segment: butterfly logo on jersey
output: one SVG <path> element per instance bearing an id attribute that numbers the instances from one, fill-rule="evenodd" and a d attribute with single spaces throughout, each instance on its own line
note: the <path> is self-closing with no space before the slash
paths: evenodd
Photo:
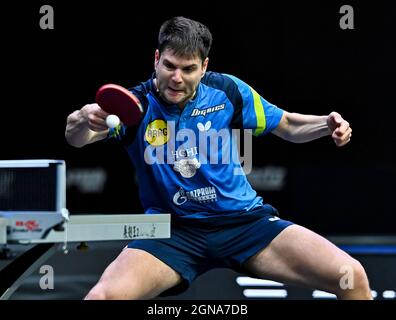
<path id="1" fill-rule="evenodd" d="M 201 122 L 197 123 L 197 127 L 199 131 L 204 132 L 209 130 L 211 126 L 211 121 L 209 121 L 205 123 L 205 125 L 202 123 Z"/>

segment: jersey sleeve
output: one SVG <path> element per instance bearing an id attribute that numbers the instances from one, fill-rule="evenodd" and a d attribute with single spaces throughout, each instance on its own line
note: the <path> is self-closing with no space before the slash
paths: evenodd
<path id="1" fill-rule="evenodd" d="M 251 87 L 246 83 L 232 75 L 224 75 L 231 79 L 236 84 L 241 97 L 241 104 L 242 110 L 238 110 L 241 114 L 240 120 L 244 129 L 252 129 L 255 136 L 263 135 L 269 133 L 277 127 L 280 121 L 284 111 L 280 108 L 272 104 L 262 97 Z"/>
<path id="2" fill-rule="evenodd" d="M 135 138 L 137 134 L 138 126 L 128 126 L 119 124 L 117 127 L 111 129 L 110 128 L 107 136 L 108 137 L 104 140 L 108 142 L 111 141 L 115 141 L 126 147 L 130 146 L 135 140 Z"/>
<path id="3" fill-rule="evenodd" d="M 126 129 L 127 127 L 124 125 L 120 124 L 114 128 L 110 128 L 107 136 L 107 140 L 116 140 L 122 142 L 125 137 Z"/>

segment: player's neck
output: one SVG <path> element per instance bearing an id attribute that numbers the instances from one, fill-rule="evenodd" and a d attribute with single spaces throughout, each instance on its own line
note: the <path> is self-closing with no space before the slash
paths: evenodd
<path id="1" fill-rule="evenodd" d="M 178 104 L 179 109 L 182 110 L 183 110 L 187 103 L 194 99 L 196 95 L 196 91 L 194 91 L 194 92 L 191 97 L 190 97 L 182 102 Z"/>

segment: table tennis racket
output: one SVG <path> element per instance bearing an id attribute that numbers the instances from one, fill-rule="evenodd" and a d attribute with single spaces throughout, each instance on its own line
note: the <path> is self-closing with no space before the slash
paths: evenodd
<path id="1" fill-rule="evenodd" d="M 96 94 L 96 102 L 103 110 L 107 112 L 111 115 L 115 115 L 119 117 L 123 124 L 130 126 L 138 124 L 143 114 L 143 109 L 141 104 L 138 98 L 131 92 L 125 88 L 119 85 L 115 84 L 105 84 L 99 88 Z"/>

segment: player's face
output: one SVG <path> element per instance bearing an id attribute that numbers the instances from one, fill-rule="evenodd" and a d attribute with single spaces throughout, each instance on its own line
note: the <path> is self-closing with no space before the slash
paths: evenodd
<path id="1" fill-rule="evenodd" d="M 192 97 L 193 99 L 197 87 L 206 70 L 208 62 L 208 58 L 207 57 L 203 63 L 199 57 L 189 58 L 175 56 L 171 50 L 167 49 L 160 54 L 156 49 L 155 56 L 156 86 L 161 96 L 166 102 L 179 105 L 182 108 Z"/>

